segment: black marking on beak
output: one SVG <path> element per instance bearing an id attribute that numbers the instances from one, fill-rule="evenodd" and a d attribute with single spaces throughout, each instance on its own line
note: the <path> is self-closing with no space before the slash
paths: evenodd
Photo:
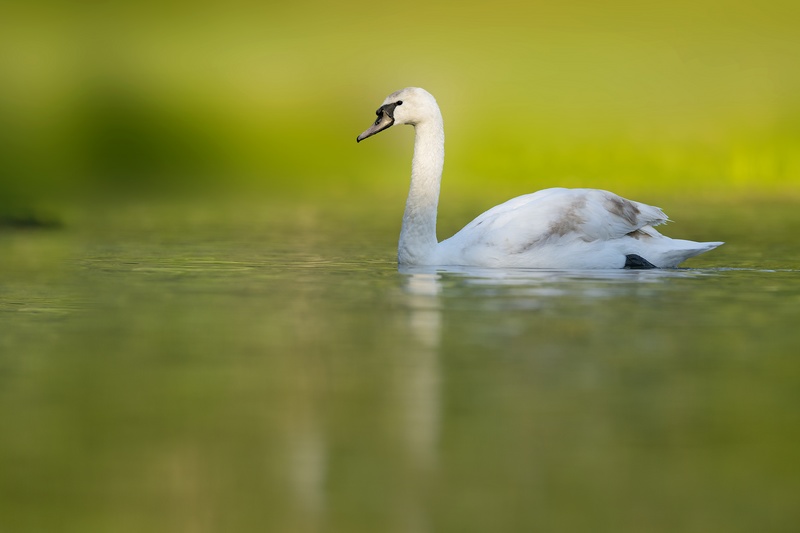
<path id="1" fill-rule="evenodd" d="M 403 101 L 399 101 L 381 106 L 376 112 L 377 118 L 372 126 L 357 137 L 357 143 L 390 127 L 394 124 L 394 110 L 398 105 L 402 105 Z"/>

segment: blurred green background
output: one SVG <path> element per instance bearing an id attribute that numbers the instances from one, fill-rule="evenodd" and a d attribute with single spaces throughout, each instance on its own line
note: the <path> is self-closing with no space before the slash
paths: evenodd
<path id="1" fill-rule="evenodd" d="M 0 20 L 0 214 L 57 213 L 64 205 L 122 196 L 239 193 L 340 199 L 391 198 L 404 195 L 411 131 L 358 146 L 354 139 L 372 120 L 374 111 L 388 93 L 408 85 L 424 86 L 438 98 L 445 117 L 448 146 L 444 192 L 465 199 L 495 200 L 553 185 L 600 187 L 624 194 L 705 194 L 725 197 L 797 195 L 800 170 L 800 40 L 800 3 L 766 1 L 589 2 L 449 2 L 413 1 L 385 4 L 362 1 L 97 2 L 82 4 L 54 1 L 5 2 Z"/>
<path id="2" fill-rule="evenodd" d="M 0 7 L 0 530 L 12 532 L 243 531 L 315 532 L 472 531 L 793 531 L 796 527 L 798 406 L 797 313 L 800 218 L 800 2 L 575 2 L 154 1 L 77 3 L 8 0 Z M 425 87 L 438 98 L 446 121 L 447 147 L 440 236 L 450 235 L 472 216 L 509 197 L 554 185 L 599 187 L 659 206 L 682 224 L 666 234 L 696 240 L 724 240 L 728 244 L 689 263 L 693 270 L 604 278 L 538 273 L 518 279 L 398 274 L 394 248 L 408 182 L 413 132 L 405 127 L 356 144 L 386 95 L 409 84 Z M 17 231 L 8 226 L 60 225 L 63 231 Z"/>

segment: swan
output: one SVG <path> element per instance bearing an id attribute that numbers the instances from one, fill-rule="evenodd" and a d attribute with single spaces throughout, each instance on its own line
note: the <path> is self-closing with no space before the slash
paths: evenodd
<path id="1" fill-rule="evenodd" d="M 397 124 L 411 125 L 416 129 L 410 187 L 403 217 L 398 249 L 398 263 L 402 266 L 464 266 L 506 268 L 569 269 L 629 269 L 674 268 L 684 260 L 715 248 L 723 242 L 697 242 L 668 238 L 653 228 L 669 219 L 660 208 L 629 200 L 604 190 L 583 188 L 550 188 L 514 198 L 484 212 L 447 240 L 437 242 L 436 220 L 444 158 L 444 132 L 442 115 L 434 96 L 422 88 L 408 87 L 390 94 L 376 112 L 377 118 L 371 126 L 357 137 L 357 143 Z"/>

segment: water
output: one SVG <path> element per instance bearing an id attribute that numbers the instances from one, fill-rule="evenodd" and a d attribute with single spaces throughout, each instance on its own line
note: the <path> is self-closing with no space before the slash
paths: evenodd
<path id="1" fill-rule="evenodd" d="M 348 213 L 320 207 L 156 207 L 141 205 L 73 217 L 62 230 L 6 231 L 0 238 L 4 262 L 0 303 L 0 531 L 274 531 L 278 532 L 693 531 L 793 531 L 798 522 L 800 406 L 800 251 L 795 236 L 800 228 L 797 206 L 718 206 L 693 216 L 690 205 L 666 233 L 729 243 L 678 270 L 581 272 L 413 269 L 398 271 L 393 259 L 397 228 L 394 213 Z"/>

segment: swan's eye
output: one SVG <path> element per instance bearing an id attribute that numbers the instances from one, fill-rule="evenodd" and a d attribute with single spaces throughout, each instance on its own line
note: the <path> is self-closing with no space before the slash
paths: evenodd
<path id="1" fill-rule="evenodd" d="M 398 106 L 403 104 L 403 101 L 399 101 L 395 104 Z"/>

